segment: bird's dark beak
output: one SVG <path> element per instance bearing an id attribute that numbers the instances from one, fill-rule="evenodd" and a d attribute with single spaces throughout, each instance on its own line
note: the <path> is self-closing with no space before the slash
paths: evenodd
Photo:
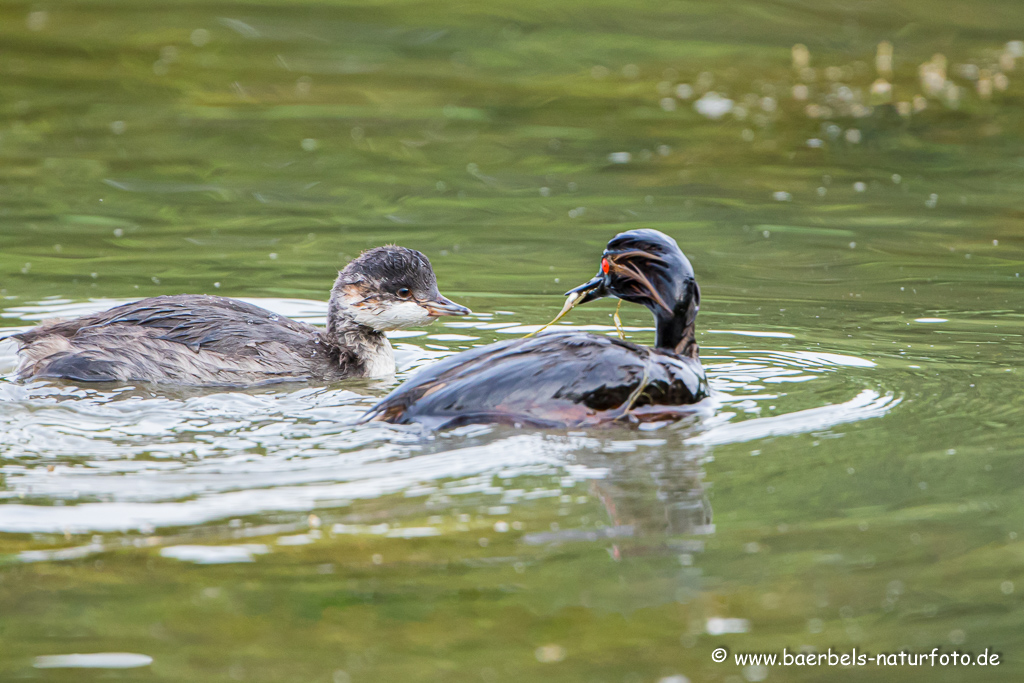
<path id="1" fill-rule="evenodd" d="M 470 309 L 461 305 L 455 303 L 440 294 L 434 300 L 423 302 L 420 305 L 427 310 L 429 315 L 434 317 L 449 316 L 461 316 L 471 313 Z"/>
<path id="2" fill-rule="evenodd" d="M 573 306 L 579 305 L 605 297 L 610 296 L 605 284 L 606 276 L 602 273 L 599 274 L 586 283 L 568 291 L 565 295 L 567 297 L 575 294 L 577 297 L 574 301 Z"/>

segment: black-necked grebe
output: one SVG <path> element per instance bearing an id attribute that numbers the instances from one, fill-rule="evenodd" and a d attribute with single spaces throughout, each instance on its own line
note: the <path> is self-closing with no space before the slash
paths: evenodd
<path id="1" fill-rule="evenodd" d="M 404 424 L 419 423 L 436 430 L 471 423 L 499 423 L 554 427 L 590 426 L 619 421 L 649 421 L 670 419 L 686 412 L 679 408 L 699 401 L 709 393 L 693 332 L 701 295 L 690 264 L 673 239 L 653 229 L 623 232 L 608 242 L 597 277 L 570 292 L 566 308 L 607 296 L 645 305 L 656 318 L 656 346 L 652 348 L 604 336 L 574 331 L 558 332 L 486 345 L 448 357 L 418 373 L 371 409 L 362 419 Z"/>
<path id="2" fill-rule="evenodd" d="M 380 377 L 395 373 L 393 350 L 383 331 L 428 324 L 439 316 L 464 315 L 470 311 L 439 294 L 435 276 L 426 255 L 400 246 L 384 246 L 366 251 L 341 270 L 331 291 L 326 329 L 319 329 L 238 300 L 204 295 L 158 296 L 71 320 L 48 322 L 12 337 L 21 343 L 18 378 L 62 378 L 81 381 L 135 381 L 198 386 L 239 386 L 285 381 L 329 381 L 352 377 Z"/>

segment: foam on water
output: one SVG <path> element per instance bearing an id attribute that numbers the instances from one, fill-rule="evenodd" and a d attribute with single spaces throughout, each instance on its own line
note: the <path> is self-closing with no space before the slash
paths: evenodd
<path id="1" fill-rule="evenodd" d="M 115 652 L 100 653 L 53 655 L 37 656 L 34 661 L 34 667 L 42 669 L 63 668 L 118 669 L 122 669 L 143 667 L 152 664 L 153 658 L 147 655 L 131 653 Z"/>

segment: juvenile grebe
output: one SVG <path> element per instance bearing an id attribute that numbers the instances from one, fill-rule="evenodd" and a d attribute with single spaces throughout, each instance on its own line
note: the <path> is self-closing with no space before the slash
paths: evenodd
<path id="1" fill-rule="evenodd" d="M 403 424 L 420 423 L 435 430 L 471 423 L 501 423 L 553 427 L 591 426 L 616 421 L 651 421 L 677 417 L 686 412 L 678 407 L 695 403 L 709 394 L 693 333 L 701 296 L 691 266 L 673 239 L 659 231 L 643 229 L 620 233 L 607 244 L 597 277 L 567 293 L 567 308 L 609 295 L 646 306 L 656 318 L 656 346 L 652 348 L 604 336 L 580 332 L 554 332 L 532 337 L 494 343 L 453 355 L 421 371 L 382 400 L 361 419 Z"/>
<path id="2" fill-rule="evenodd" d="M 297 380 L 329 381 L 351 377 L 378 377 L 395 373 L 394 355 L 384 331 L 429 324 L 439 316 L 464 315 L 470 311 L 439 294 L 435 276 L 426 255 L 400 246 L 384 246 L 366 251 L 340 271 L 330 295 L 326 329 L 319 329 L 238 300 L 204 295 L 157 296 L 71 320 L 48 322 L 12 337 L 21 343 L 18 378 L 62 378 L 81 381 L 140 381 L 199 386 L 235 386 Z"/>

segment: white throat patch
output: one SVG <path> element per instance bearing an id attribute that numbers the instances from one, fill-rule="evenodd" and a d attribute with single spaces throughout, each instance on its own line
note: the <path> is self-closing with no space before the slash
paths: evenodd
<path id="1" fill-rule="evenodd" d="M 396 372 L 396 365 L 392 348 L 389 342 L 385 339 L 383 345 L 366 349 L 365 352 L 361 355 L 361 359 L 365 365 L 365 376 L 372 378 L 386 377 L 392 375 Z"/>
<path id="2" fill-rule="evenodd" d="M 358 305 L 349 305 L 347 311 L 351 318 L 359 324 L 380 332 L 430 324 L 434 320 L 423 307 L 413 302 L 407 302 L 382 304 L 374 302 L 368 302 Z"/>

